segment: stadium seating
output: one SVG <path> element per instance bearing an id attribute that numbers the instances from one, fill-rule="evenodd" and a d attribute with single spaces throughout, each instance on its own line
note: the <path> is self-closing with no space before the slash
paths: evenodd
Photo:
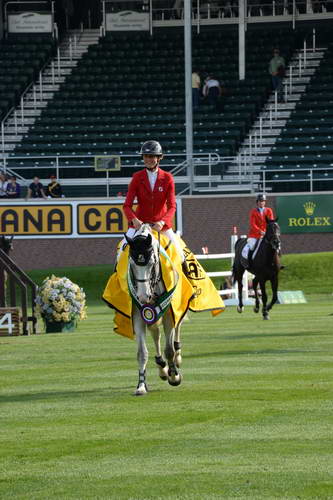
<path id="1" fill-rule="evenodd" d="M 307 88 L 306 92 L 296 107 L 271 152 L 265 166 L 268 169 L 277 169 L 282 170 L 292 169 L 292 172 L 266 174 L 268 179 L 279 180 L 287 178 L 293 179 L 292 175 L 298 175 L 299 178 L 309 176 L 308 172 L 295 172 L 303 168 L 309 168 L 313 169 L 312 177 L 314 181 L 316 189 L 327 190 L 333 188 L 333 170 L 324 170 L 328 167 L 333 168 L 333 86 L 331 82 L 333 75 L 333 47 L 332 36 L 330 32 L 329 39 L 325 39 L 328 49 L 316 73 Z M 281 186 L 277 183 L 272 186 L 275 191 L 281 190 Z M 298 184 L 294 181 L 296 190 L 300 190 L 302 183 Z"/>
<path id="2" fill-rule="evenodd" d="M 61 160 L 63 165 L 77 169 L 61 170 L 61 176 L 70 178 L 75 175 L 83 177 L 105 175 L 90 169 L 82 169 L 81 166 L 92 166 L 94 155 L 113 154 L 124 155 L 121 172 L 112 174 L 116 176 L 132 176 L 133 168 L 126 165 L 140 167 L 140 158 L 129 157 L 138 151 L 141 143 L 149 138 L 160 139 L 166 154 L 164 165 L 169 169 L 181 161 L 185 152 L 184 65 L 183 32 L 174 28 L 171 36 L 167 30 L 156 31 L 152 39 L 147 33 L 132 33 L 108 34 L 96 45 L 91 46 L 39 117 L 12 154 L 27 157 L 27 161 L 19 164 L 35 166 L 45 165 L 45 170 L 39 172 L 41 177 L 49 176 L 51 162 L 43 160 L 43 156 L 67 156 Z M 213 73 L 223 84 L 225 91 L 222 101 L 223 106 L 219 111 L 204 102 L 194 114 L 194 153 L 217 153 L 222 156 L 234 155 L 258 113 L 267 99 L 270 89 L 270 80 L 267 70 L 272 48 L 278 45 L 288 60 L 294 49 L 302 39 L 299 33 L 288 28 L 273 28 L 268 32 L 260 28 L 247 30 L 246 79 L 240 83 L 238 79 L 238 30 L 224 25 L 223 29 L 210 29 L 193 35 L 193 66 L 203 74 Z M 33 175 L 33 171 L 26 171 L 25 176 Z M 215 171 L 221 173 L 223 169 L 220 165 Z M 31 156 L 39 156 L 38 160 L 30 160 Z M 81 159 L 74 159 L 78 155 L 87 156 Z"/>
<path id="3" fill-rule="evenodd" d="M 21 36 L 13 37 L 0 41 L 0 120 L 4 118 L 9 109 L 18 104 L 21 95 L 30 82 L 32 82 L 51 54 L 54 44 L 51 38 L 40 36 Z"/>

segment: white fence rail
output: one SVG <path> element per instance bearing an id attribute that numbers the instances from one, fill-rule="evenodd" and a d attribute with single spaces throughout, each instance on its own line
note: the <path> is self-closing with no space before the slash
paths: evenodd
<path id="1" fill-rule="evenodd" d="M 207 260 L 226 259 L 230 259 L 230 268 L 232 269 L 233 264 L 235 255 L 234 250 L 235 244 L 238 238 L 239 237 L 235 234 L 231 236 L 231 253 L 211 254 L 196 254 L 195 256 L 199 261 Z M 225 305 L 238 305 L 238 286 L 234 286 L 231 288 L 224 289 L 218 291 L 221 296 L 227 295 L 232 297 L 224 300 Z M 253 300 L 249 299 L 249 275 L 248 271 L 245 271 L 243 277 L 243 300 L 245 304 L 252 304 Z M 228 271 L 221 271 L 207 272 L 207 275 L 212 278 L 215 277 L 232 277 L 232 270 Z"/>

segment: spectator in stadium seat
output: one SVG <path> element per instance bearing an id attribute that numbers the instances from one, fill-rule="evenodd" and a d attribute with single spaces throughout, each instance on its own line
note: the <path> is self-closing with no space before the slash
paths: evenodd
<path id="1" fill-rule="evenodd" d="M 0 198 L 7 198 L 7 188 L 8 182 L 6 176 L 2 171 L 0 174 Z"/>
<path id="2" fill-rule="evenodd" d="M 194 110 L 198 109 L 200 103 L 200 99 L 201 79 L 199 73 L 196 69 L 192 73 L 192 100 L 193 108 Z"/>
<path id="3" fill-rule="evenodd" d="M 273 49 L 273 56 L 269 64 L 269 72 L 271 76 L 272 84 L 273 91 L 278 93 L 278 98 L 279 102 L 283 102 L 283 87 L 282 82 L 285 75 L 285 60 L 281 55 L 280 57 L 280 52 L 278 48 Z"/>
<path id="4" fill-rule="evenodd" d="M 21 191 L 21 187 L 20 186 L 16 181 L 16 176 L 11 176 L 9 181 L 7 185 L 7 195 L 9 199 L 11 199 L 20 198 Z"/>
<path id="5" fill-rule="evenodd" d="M 43 186 L 40 182 L 40 181 L 39 177 L 35 176 L 32 183 L 30 184 L 28 188 L 27 199 L 34 198 L 42 198 L 47 199 L 46 195 L 45 194 Z"/>
<path id="6" fill-rule="evenodd" d="M 51 181 L 48 185 L 46 189 L 46 194 L 48 198 L 60 198 L 64 197 L 64 196 L 62 192 L 62 188 L 55 175 L 51 175 L 50 177 L 50 181 Z"/>

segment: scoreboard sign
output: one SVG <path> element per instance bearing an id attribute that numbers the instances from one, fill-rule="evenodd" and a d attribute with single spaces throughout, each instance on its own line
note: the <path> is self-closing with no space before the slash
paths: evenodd
<path id="1" fill-rule="evenodd" d="M 75 238 L 98 237 L 120 237 L 128 230 L 128 222 L 123 211 L 123 200 L 113 199 L 112 201 L 84 202 L 55 201 L 12 202 L 0 202 L 0 235 L 13 235 L 17 238 Z M 182 228 L 181 209 L 181 200 L 177 200 L 177 209 L 173 227 L 181 232 Z"/>

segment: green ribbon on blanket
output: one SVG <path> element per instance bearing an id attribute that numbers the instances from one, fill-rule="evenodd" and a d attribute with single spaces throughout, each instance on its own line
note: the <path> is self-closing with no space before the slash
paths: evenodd
<path id="1" fill-rule="evenodd" d="M 132 299 L 137 307 L 140 311 L 142 319 L 149 325 L 151 325 L 158 321 L 159 319 L 170 305 L 172 298 L 178 284 L 179 275 L 174 266 L 169 256 L 165 251 L 163 247 L 159 247 L 159 253 L 163 255 L 169 262 L 172 268 L 174 275 L 174 279 L 175 285 L 169 290 L 162 293 L 157 299 L 154 304 L 145 304 L 141 303 L 137 295 L 133 282 L 130 270 L 130 264 L 128 263 L 127 281 L 129 293 Z"/>

